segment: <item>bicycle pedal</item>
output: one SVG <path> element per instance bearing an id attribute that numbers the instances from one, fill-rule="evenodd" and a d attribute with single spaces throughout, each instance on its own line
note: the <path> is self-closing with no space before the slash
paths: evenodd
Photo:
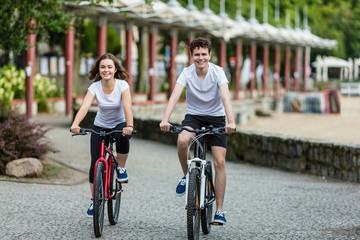
<path id="1" fill-rule="evenodd" d="M 124 181 L 118 181 L 121 183 L 128 183 L 128 180 Z"/>
<path id="2" fill-rule="evenodd" d="M 223 226 L 224 224 L 223 223 L 215 222 L 211 222 L 210 225 L 214 225 Z"/>

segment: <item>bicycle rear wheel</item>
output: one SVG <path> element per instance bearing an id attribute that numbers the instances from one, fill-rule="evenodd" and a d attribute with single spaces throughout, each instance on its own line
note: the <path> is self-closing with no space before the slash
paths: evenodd
<path id="1" fill-rule="evenodd" d="M 115 225 L 116 224 L 118 220 L 120 207 L 121 199 L 121 190 L 122 188 L 121 183 L 118 182 L 116 178 L 116 165 L 114 162 L 112 165 L 112 170 L 110 174 L 110 196 L 112 196 L 112 197 L 108 199 L 108 213 L 109 221 L 111 225 Z"/>
<path id="2" fill-rule="evenodd" d="M 105 174 L 104 163 L 102 162 L 98 162 L 96 166 L 96 169 L 94 183 L 94 214 L 93 218 L 94 232 L 96 237 L 100 237 L 102 233 L 103 227 L 104 216 L 105 194 Z"/>
<path id="3" fill-rule="evenodd" d="M 212 184 L 212 178 L 213 176 L 212 171 L 212 167 L 211 162 L 206 163 L 205 172 L 205 196 L 204 209 L 201 210 L 201 216 L 202 230 L 204 234 L 208 234 L 210 232 L 212 219 L 213 211 L 213 205 L 215 198 L 214 190 Z"/>
<path id="4" fill-rule="evenodd" d="M 196 169 L 192 169 L 189 175 L 188 191 L 187 196 L 187 223 L 188 239 L 199 239 L 200 221 L 200 180 L 199 171 Z"/>

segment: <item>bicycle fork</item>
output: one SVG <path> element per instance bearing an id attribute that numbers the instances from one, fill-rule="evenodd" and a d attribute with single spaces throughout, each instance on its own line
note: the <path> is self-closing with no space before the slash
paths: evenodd
<path id="1" fill-rule="evenodd" d="M 206 179 L 205 170 L 205 166 L 207 162 L 206 160 L 203 160 L 199 158 L 192 158 L 194 159 L 187 160 L 188 169 L 186 177 L 186 184 L 185 203 L 186 208 L 187 206 L 188 187 L 189 183 L 189 175 L 192 169 L 199 169 L 200 171 L 200 178 L 201 176 L 200 185 L 200 209 L 204 209 L 204 205 L 205 201 L 204 197 L 205 195 L 205 177 Z"/>

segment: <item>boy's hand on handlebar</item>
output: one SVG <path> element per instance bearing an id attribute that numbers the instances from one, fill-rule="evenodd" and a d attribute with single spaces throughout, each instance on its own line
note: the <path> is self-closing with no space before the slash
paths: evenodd
<path id="1" fill-rule="evenodd" d="M 225 128 L 225 132 L 229 134 L 234 133 L 236 130 L 236 124 L 234 123 L 230 123 L 228 124 L 227 124 Z"/>
<path id="2" fill-rule="evenodd" d="M 168 122 L 162 121 L 159 125 L 159 126 L 161 130 L 162 131 L 166 131 L 164 132 L 170 131 L 170 126 L 172 125 Z"/>
<path id="3" fill-rule="evenodd" d="M 81 128 L 80 127 L 76 125 L 72 125 L 70 129 L 71 132 L 74 133 L 80 133 Z"/>

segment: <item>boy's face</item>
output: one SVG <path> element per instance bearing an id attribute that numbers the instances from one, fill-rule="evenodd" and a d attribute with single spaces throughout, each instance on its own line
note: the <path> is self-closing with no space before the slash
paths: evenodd
<path id="1" fill-rule="evenodd" d="M 208 66 L 208 62 L 210 61 L 211 55 L 211 51 L 209 54 L 209 49 L 207 48 L 195 48 L 193 51 L 192 57 L 196 68 L 203 68 Z"/>

